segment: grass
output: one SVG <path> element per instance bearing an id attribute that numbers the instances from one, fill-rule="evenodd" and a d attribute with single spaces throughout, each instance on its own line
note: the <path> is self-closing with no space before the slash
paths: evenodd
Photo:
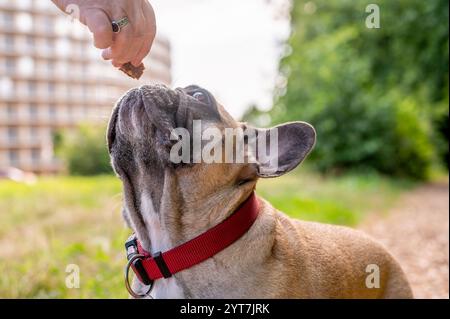
<path id="1" fill-rule="evenodd" d="M 126 298 L 127 294 L 123 285 L 122 273 L 125 260 L 123 245 L 130 232 L 124 225 L 121 216 L 121 185 L 115 177 L 104 176 L 88 178 L 67 177 L 42 178 L 36 184 L 28 185 L 5 181 L 0 181 L 0 298 Z M 393 204 L 397 196 L 412 185 L 408 183 L 397 182 L 374 175 L 351 175 L 338 178 L 327 178 L 311 173 L 303 168 L 281 178 L 259 181 L 257 192 L 279 209 L 296 218 L 346 225 L 357 225 L 366 214 L 373 212 L 383 213 Z M 80 289 L 70 289 L 66 288 L 66 267 L 72 263 L 80 267 Z"/>
<path id="2" fill-rule="evenodd" d="M 353 226 L 357 225 L 365 215 L 372 212 L 381 214 L 394 203 L 395 199 L 404 191 L 413 187 L 414 183 L 403 180 L 393 180 L 374 174 L 352 174 L 339 177 L 327 178 L 321 175 L 314 174 L 304 168 L 300 168 L 295 171 L 280 178 L 260 181 L 257 188 L 259 194 L 271 202 L 273 206 L 295 218 L 334 224 Z"/>
<path id="3" fill-rule="evenodd" d="M 0 244 L 2 248 L 0 252 L 0 297 L 15 298 L 81 298 L 126 297 L 122 282 L 121 274 L 123 263 L 123 244 L 129 232 L 123 225 L 120 212 L 121 190 L 120 185 L 114 177 L 78 178 L 46 178 L 33 185 L 18 184 L 13 182 L 0 182 L 0 207 L 2 218 L 0 225 Z M 66 267 L 71 264 L 80 266 L 80 289 L 67 289 L 65 285 Z"/>

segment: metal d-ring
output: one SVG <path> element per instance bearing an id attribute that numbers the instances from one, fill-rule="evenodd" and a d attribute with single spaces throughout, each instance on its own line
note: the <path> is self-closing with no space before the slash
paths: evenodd
<path id="1" fill-rule="evenodd" d="M 146 257 L 144 256 L 139 254 L 135 254 L 135 255 L 131 257 L 127 264 L 125 268 L 125 284 L 126 288 L 131 296 L 137 299 L 140 299 L 151 296 L 149 295 L 154 285 L 153 280 L 149 287 L 145 294 L 138 294 L 134 292 L 130 284 L 129 279 L 129 271 L 132 265 L 137 259 L 142 259 Z"/>

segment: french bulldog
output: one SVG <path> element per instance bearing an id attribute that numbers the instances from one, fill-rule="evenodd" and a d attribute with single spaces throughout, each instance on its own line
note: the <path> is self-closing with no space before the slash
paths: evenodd
<path id="1" fill-rule="evenodd" d="M 223 132 L 227 128 L 248 130 L 249 125 L 234 120 L 207 90 L 196 86 L 173 90 L 163 85 L 141 86 L 128 92 L 118 102 L 113 110 L 107 133 L 107 141 L 113 168 L 123 184 L 124 198 L 123 217 L 135 233 L 143 248 L 150 252 L 167 251 L 207 231 L 227 218 L 254 192 L 258 179 L 277 177 L 290 172 L 303 161 L 315 144 L 316 134 L 312 126 L 303 122 L 291 122 L 269 129 L 256 129 L 258 138 L 273 130 L 277 132 L 276 160 L 259 161 L 257 156 L 246 155 L 246 161 L 237 163 L 192 161 L 195 154 L 188 155 L 192 162 L 173 162 L 171 151 L 177 141 L 173 135 L 173 129 L 182 128 L 193 134 L 193 121 L 202 121 L 201 131 L 213 127 Z M 210 258 L 169 278 L 155 281 L 151 294 L 152 298 L 400 298 L 412 298 L 412 291 L 405 275 L 398 263 L 381 245 L 361 232 L 345 227 L 295 220 L 280 212 L 264 199 L 257 197 L 259 204 L 259 215 L 246 233 L 231 245 Z M 135 279 L 133 286 L 134 291 L 145 291 L 146 287 Z"/>

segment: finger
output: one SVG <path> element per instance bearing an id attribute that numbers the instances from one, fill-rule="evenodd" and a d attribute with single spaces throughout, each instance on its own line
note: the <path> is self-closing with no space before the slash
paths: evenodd
<path id="1" fill-rule="evenodd" d="M 133 38 L 133 34 L 130 30 L 130 26 L 128 25 L 120 31 L 121 32 L 115 35 L 112 45 L 102 52 L 102 57 L 107 60 L 111 60 L 125 54 L 123 52 L 130 48 Z"/>
<path id="2" fill-rule="evenodd" d="M 154 29 L 153 29 L 151 33 L 149 33 L 145 35 L 141 38 L 143 43 L 143 44 L 132 61 L 132 64 L 138 67 L 143 60 L 150 52 L 156 35 L 153 31 Z"/>
<path id="3" fill-rule="evenodd" d="M 105 53 L 104 58 L 109 59 L 114 59 L 120 62 L 130 62 L 130 60 L 140 60 L 138 66 L 142 60 L 149 52 L 156 34 L 155 16 L 152 8 L 147 1 L 143 1 L 144 5 L 141 10 L 136 10 L 130 19 L 130 24 L 123 29 L 122 32 L 117 35 L 111 50 L 107 50 Z M 120 12 L 116 12 L 115 15 L 120 15 Z M 134 43 L 125 43 L 128 40 Z M 135 40 L 139 44 L 134 45 Z M 143 49 L 142 48 L 143 42 L 145 45 Z M 136 57 L 140 54 L 138 59 Z"/>
<path id="4" fill-rule="evenodd" d="M 143 59 L 139 59 L 138 56 L 143 49 L 144 47 L 144 43 L 142 43 L 138 51 L 137 52 L 136 56 L 130 61 L 133 66 L 139 66 L 141 63 Z"/>
<path id="5" fill-rule="evenodd" d="M 113 60 L 112 59 L 111 63 L 114 67 L 118 68 L 122 67 L 123 63 L 118 63 L 117 61 Z"/>
<path id="6" fill-rule="evenodd" d="M 142 38 L 144 39 L 143 44 L 138 52 L 131 62 L 135 66 L 139 66 L 147 55 L 149 54 L 155 38 L 157 29 L 156 24 L 156 20 L 154 11 L 152 7 L 148 1 L 144 1 L 144 4 L 141 12 L 143 24 L 142 27 L 143 33 Z"/>
<path id="7" fill-rule="evenodd" d="M 131 61 L 136 55 L 139 51 L 141 47 L 142 43 L 143 42 L 136 39 L 129 45 L 128 49 L 122 52 L 122 55 L 114 57 L 113 60 L 114 60 L 119 63 L 126 63 L 131 62 Z"/>
<path id="8" fill-rule="evenodd" d="M 127 62 L 134 57 L 139 49 L 141 44 L 136 37 L 133 36 L 133 31 L 130 26 L 126 26 L 116 37 L 111 47 L 107 49 L 102 53 L 102 57 L 107 60 L 112 59 L 125 63 Z M 126 61 L 127 57 L 129 60 Z"/>
<path id="9" fill-rule="evenodd" d="M 135 66 L 139 66 L 147 55 L 148 55 L 151 49 L 152 41 L 145 41 L 147 42 L 143 43 L 141 47 L 136 56 L 132 59 L 131 63 Z"/>
<path id="10" fill-rule="evenodd" d="M 151 37 L 151 42 L 154 39 L 157 31 L 156 20 L 155 13 L 152 7 L 148 1 L 144 1 L 144 5 L 142 11 L 142 13 L 144 17 L 144 24 L 143 29 L 145 34 Z"/>
<path id="11" fill-rule="evenodd" d="M 134 23 L 136 22 L 128 17 L 129 22 L 126 26 L 122 27 L 119 33 L 115 33 L 111 31 L 113 35 L 113 42 L 107 49 L 103 50 L 102 55 L 103 59 L 108 60 L 112 60 L 121 55 L 122 50 L 126 50 L 127 46 L 130 47 L 132 43 L 130 43 L 135 36 L 134 31 L 135 27 Z M 123 18 L 123 17 L 127 17 L 127 13 L 119 6 L 113 6 L 113 10 L 110 14 L 112 20 L 119 20 Z"/>
<path id="12" fill-rule="evenodd" d="M 120 33 L 116 34 L 113 40 L 113 45 L 102 53 L 103 58 L 109 60 L 114 60 L 118 63 L 125 63 L 130 62 L 136 58 L 140 52 L 145 56 L 149 51 L 156 33 L 156 27 L 154 11 L 148 1 L 142 1 L 142 7 L 138 10 L 134 10 L 133 12 L 129 12 L 128 16 L 130 23 L 122 29 Z M 112 17 L 122 17 L 127 15 L 120 7 L 116 11 L 112 12 Z M 146 48 L 142 49 L 142 45 L 143 43 L 147 44 L 148 49 Z"/>
<path id="13" fill-rule="evenodd" d="M 94 38 L 94 46 L 100 49 L 104 49 L 110 47 L 113 43 L 113 33 L 110 20 L 106 14 L 101 10 L 94 9 L 86 12 L 83 20 L 93 34 Z"/>

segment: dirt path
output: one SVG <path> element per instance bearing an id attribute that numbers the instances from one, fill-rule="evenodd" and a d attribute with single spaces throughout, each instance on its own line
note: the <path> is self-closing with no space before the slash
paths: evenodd
<path id="1" fill-rule="evenodd" d="M 449 298 L 449 186 L 448 181 L 424 186 L 405 195 L 387 217 L 373 216 L 364 223 L 361 228 L 383 243 L 399 261 L 410 281 L 416 298 Z"/>

